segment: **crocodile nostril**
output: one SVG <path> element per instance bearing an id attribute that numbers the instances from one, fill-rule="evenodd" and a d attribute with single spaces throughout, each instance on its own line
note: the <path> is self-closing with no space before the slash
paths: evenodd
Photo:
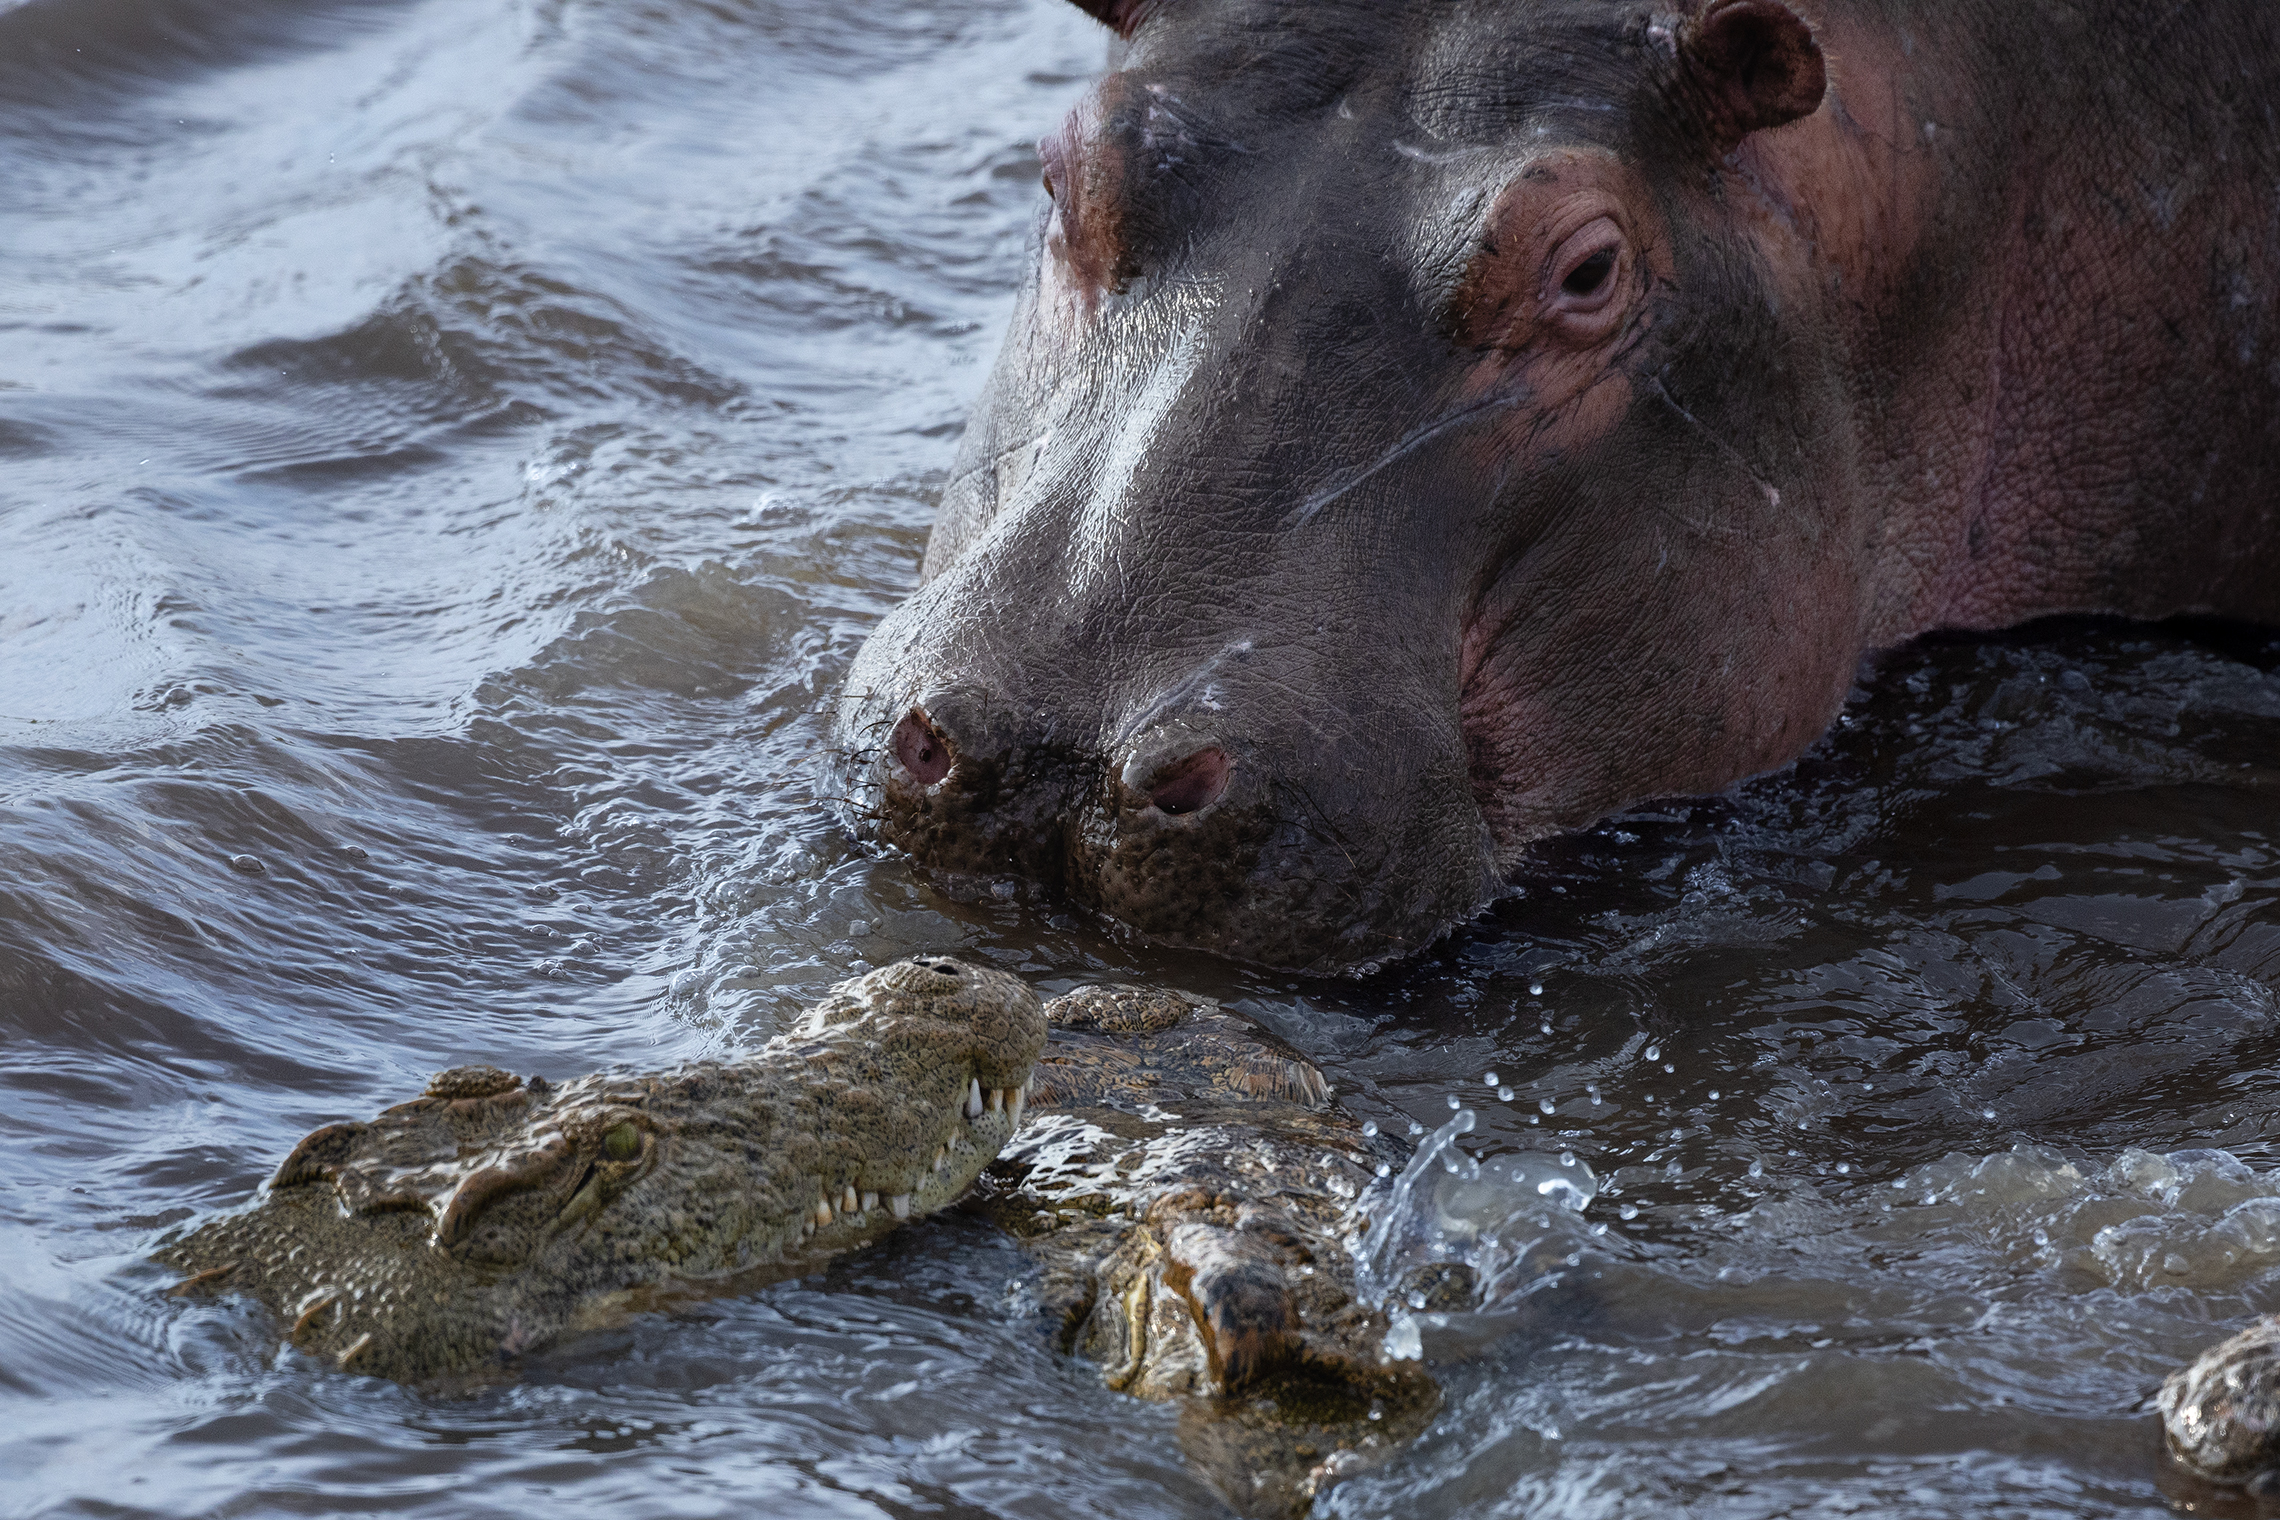
<path id="1" fill-rule="evenodd" d="M 1148 794 L 1150 803 L 1166 815 L 1179 816 L 1199 811 L 1216 801 L 1225 793 L 1232 764 L 1220 748 L 1212 746 L 1196 752 L 1159 773 Z"/>
<path id="2" fill-rule="evenodd" d="M 947 741 L 921 709 L 913 708 L 897 724 L 891 737 L 891 749 L 895 759 L 921 787 L 929 787 L 942 780 L 952 768 L 953 757 Z"/>

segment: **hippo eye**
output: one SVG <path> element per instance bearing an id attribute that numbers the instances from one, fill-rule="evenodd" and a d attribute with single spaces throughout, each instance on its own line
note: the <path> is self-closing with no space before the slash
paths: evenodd
<path id="1" fill-rule="evenodd" d="M 1561 289 L 1569 295 L 1580 297 L 1594 293 L 1603 285 L 1613 270 L 1617 256 L 1617 249 L 1609 247 L 1600 249 L 1574 268 L 1562 282 Z"/>
<path id="2" fill-rule="evenodd" d="M 630 1122 L 622 1122 L 609 1130 L 604 1137 L 603 1148 L 608 1159 L 617 1162 L 630 1161 L 639 1155 L 641 1150 L 641 1136 L 638 1128 Z"/>
<path id="3" fill-rule="evenodd" d="M 1627 244 L 1621 224 L 1609 213 L 1592 217 L 1562 239 L 1545 263 L 1547 279 L 1541 310 L 1550 330 L 1569 343 L 1597 343 L 1621 327 L 1628 303 L 1619 299 Z"/>

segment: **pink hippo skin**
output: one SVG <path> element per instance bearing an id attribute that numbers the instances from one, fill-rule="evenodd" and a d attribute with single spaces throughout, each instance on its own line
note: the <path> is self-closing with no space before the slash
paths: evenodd
<path id="1" fill-rule="evenodd" d="M 1579 0 L 1106 0 L 1088 7 L 1123 35 L 1115 68 L 1040 149 L 1046 189 L 1037 266 L 945 490 L 920 587 L 861 651 L 838 716 L 866 821 L 929 868 L 1052 885 L 1150 936 L 1272 966 L 1333 973 L 1415 950 L 1507 888 L 1532 843 L 1651 796 L 1708 792 L 1791 760 L 1830 723 L 1864 655 L 1936 628 L 1990 629 L 2053 612 L 2280 616 L 2275 497 L 2280 375 L 2280 6 L 2253 0 L 2157 8 L 2108 0 L 1723 0 L 1663 6 Z"/>

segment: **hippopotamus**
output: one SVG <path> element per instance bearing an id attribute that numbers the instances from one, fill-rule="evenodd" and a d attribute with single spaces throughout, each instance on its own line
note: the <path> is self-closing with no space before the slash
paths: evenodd
<path id="1" fill-rule="evenodd" d="M 1652 797 L 1709 793 L 1794 760 L 1832 721 L 1867 657 L 1934 629 L 1988 630 L 2055 613 L 2280 617 L 2280 307 L 2280 12 L 2264 0 L 2210 0 L 2180 12 L 2090 0 L 1078 0 L 1113 31 L 1112 68 L 1038 148 L 1043 181 L 1034 267 L 946 482 L 916 591 L 876 629 L 854 663 L 834 721 L 859 824 L 943 879 L 1038 883 L 1157 941 L 1305 974 L 1355 972 L 1426 946 L 1523 880 L 1540 842 Z"/>

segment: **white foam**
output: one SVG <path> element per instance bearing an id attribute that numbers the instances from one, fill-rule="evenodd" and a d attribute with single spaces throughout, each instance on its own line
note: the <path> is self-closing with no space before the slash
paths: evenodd
<path id="1" fill-rule="evenodd" d="M 1979 1158 L 1954 1154 L 1911 1172 L 1895 1191 L 1915 1207 L 1961 1211 L 1991 1243 L 2018 1260 L 2081 1272 L 2120 1289 L 2138 1290 L 2168 1285 L 2204 1289 L 2234 1287 L 2280 1263 L 2280 1172 L 2259 1172 L 2226 1151 L 2197 1149 L 2161 1154 L 2130 1147 L 2103 1168 L 2088 1167 L 2047 1148 L 2022 1144 L 2005 1153 Z"/>

